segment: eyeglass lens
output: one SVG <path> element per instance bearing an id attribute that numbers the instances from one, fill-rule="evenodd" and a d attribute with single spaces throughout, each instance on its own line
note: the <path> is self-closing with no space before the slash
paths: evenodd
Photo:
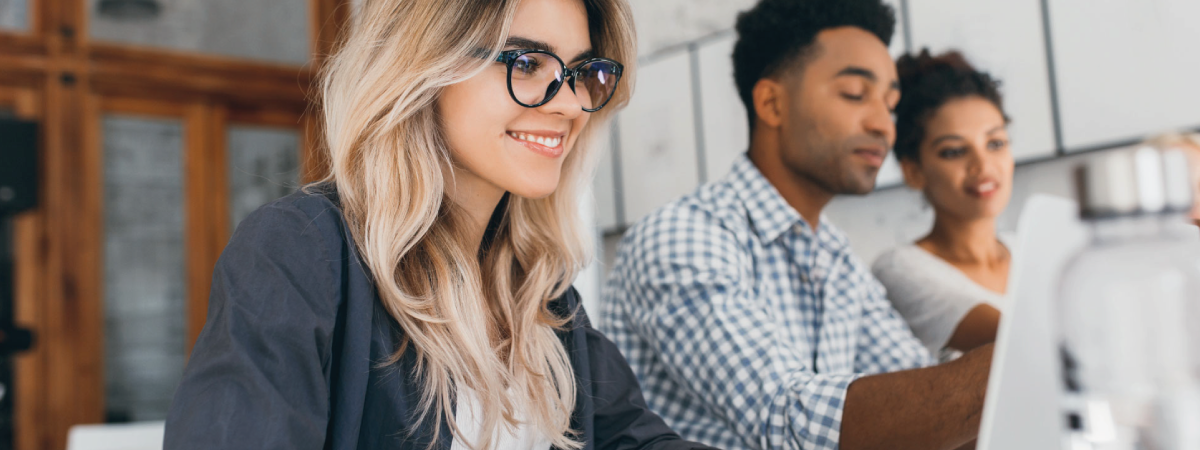
<path id="1" fill-rule="evenodd" d="M 557 59 L 546 53 L 534 52 L 521 55 L 513 61 L 510 76 L 513 94 L 519 102 L 525 105 L 538 105 L 554 94 L 560 89 L 564 79 L 562 66 Z M 615 90 L 618 78 L 616 74 L 617 69 L 613 63 L 606 61 L 593 61 L 579 67 L 575 80 L 576 95 L 584 109 L 593 110 L 604 105 Z"/>

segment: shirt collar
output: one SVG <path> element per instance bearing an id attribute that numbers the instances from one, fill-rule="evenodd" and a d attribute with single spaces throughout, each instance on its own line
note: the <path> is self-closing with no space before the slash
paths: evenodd
<path id="1" fill-rule="evenodd" d="M 834 250 L 848 247 L 848 241 L 842 233 L 832 226 L 827 216 L 822 214 L 820 223 L 815 233 L 810 225 L 782 196 L 753 163 L 744 152 L 734 163 L 729 178 L 733 191 L 746 208 L 752 227 L 763 242 L 770 242 L 779 238 L 782 234 L 790 229 L 794 229 L 803 235 L 812 236 L 814 233 L 820 242 L 826 243 Z"/>

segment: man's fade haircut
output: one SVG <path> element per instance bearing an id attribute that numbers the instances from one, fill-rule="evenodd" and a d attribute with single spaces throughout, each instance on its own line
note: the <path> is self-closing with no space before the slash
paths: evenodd
<path id="1" fill-rule="evenodd" d="M 878 0 L 761 0 L 756 6 L 739 14 L 735 26 L 738 38 L 733 51 L 734 75 L 739 95 L 746 108 L 751 132 L 756 120 L 752 91 L 759 80 L 777 75 L 782 69 L 802 69 L 801 62 L 815 50 L 817 34 L 826 29 L 848 26 L 860 28 L 876 36 L 886 45 L 890 44 L 895 25 L 894 9 Z"/>

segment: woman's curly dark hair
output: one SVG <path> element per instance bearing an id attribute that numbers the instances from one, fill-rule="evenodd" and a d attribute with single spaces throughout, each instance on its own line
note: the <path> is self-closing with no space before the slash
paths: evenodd
<path id="1" fill-rule="evenodd" d="M 879 0 L 761 0 L 756 6 L 739 14 L 735 26 L 738 36 L 733 53 L 734 75 L 739 95 L 746 108 L 752 130 L 756 117 L 753 104 L 752 91 L 759 80 L 773 75 L 811 53 L 817 34 L 824 30 L 845 26 L 857 27 L 874 35 L 886 44 L 890 43 L 895 28 L 895 18 L 893 9 Z"/>
<path id="2" fill-rule="evenodd" d="M 949 101 L 966 97 L 978 96 L 992 103 L 1002 114 L 1006 123 L 1010 120 L 1004 111 L 1002 97 L 999 91 L 1000 82 L 989 75 L 972 67 L 958 51 L 950 51 L 933 57 L 927 49 L 923 49 L 918 55 L 906 54 L 898 59 L 897 65 L 902 95 L 895 109 L 897 138 L 894 147 L 895 156 L 901 160 L 919 161 L 919 146 L 925 136 L 925 126 L 938 109 Z"/>

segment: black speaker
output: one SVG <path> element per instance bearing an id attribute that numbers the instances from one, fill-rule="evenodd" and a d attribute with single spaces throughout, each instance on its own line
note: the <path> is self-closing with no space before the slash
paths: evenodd
<path id="1" fill-rule="evenodd" d="M 38 127 L 36 123 L 10 119 L 0 118 L 0 216 L 14 214 L 37 207 L 37 181 L 38 167 L 37 163 L 38 135 Z"/>

